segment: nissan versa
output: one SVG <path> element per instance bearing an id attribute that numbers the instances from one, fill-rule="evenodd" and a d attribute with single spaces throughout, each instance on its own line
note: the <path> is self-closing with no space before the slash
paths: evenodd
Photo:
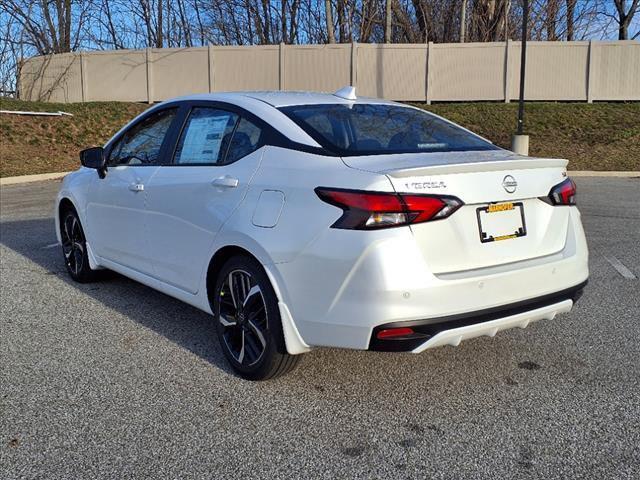
<path id="1" fill-rule="evenodd" d="M 224 354 L 240 376 L 254 380 L 271 378 L 292 370 L 302 354 L 317 346 L 419 353 L 440 345 L 457 345 L 463 340 L 546 319 L 571 310 L 588 279 L 587 246 L 575 200 L 576 188 L 566 172 L 567 160 L 522 157 L 505 150 L 444 119 L 411 106 L 369 98 L 357 98 L 353 88 L 346 87 L 333 94 L 266 92 L 203 94 L 170 100 L 150 108 L 118 132 L 105 146 L 81 151 L 82 168 L 64 178 L 56 203 L 56 229 L 70 276 L 79 283 L 94 280 L 99 269 L 111 269 L 210 313 Z"/>

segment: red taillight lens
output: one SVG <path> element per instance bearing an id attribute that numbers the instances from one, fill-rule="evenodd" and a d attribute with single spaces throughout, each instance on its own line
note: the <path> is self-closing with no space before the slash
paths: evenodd
<path id="1" fill-rule="evenodd" d="M 447 196 L 401 194 L 382 192 L 373 192 L 319 187 L 315 189 L 318 196 L 324 201 L 342 209 L 344 214 L 331 226 L 335 228 L 354 229 L 377 229 L 425 222 L 445 218 L 449 216 L 463 204 L 458 198 Z"/>
<path id="2" fill-rule="evenodd" d="M 576 184 L 569 178 L 568 178 L 552 188 L 548 196 L 548 203 L 555 205 L 576 205 Z"/>
<path id="3" fill-rule="evenodd" d="M 403 206 L 398 195 L 391 193 L 381 193 L 331 189 L 317 188 L 316 193 L 324 200 L 338 206 L 343 205 L 351 208 L 370 211 L 391 212 L 403 212 Z"/>
<path id="4" fill-rule="evenodd" d="M 405 204 L 409 212 L 413 217 L 410 223 L 420 223 L 435 219 L 445 218 L 450 215 L 462 205 L 462 202 L 456 198 L 450 197 L 444 197 L 420 195 L 400 195 Z"/>

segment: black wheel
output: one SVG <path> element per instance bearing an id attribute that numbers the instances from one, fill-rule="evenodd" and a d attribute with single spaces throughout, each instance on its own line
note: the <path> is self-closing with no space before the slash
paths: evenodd
<path id="1" fill-rule="evenodd" d="M 244 378 L 251 380 L 266 380 L 288 373 L 299 363 L 300 355 L 287 354 L 282 328 L 277 299 L 267 275 L 257 261 L 247 257 L 238 256 L 230 258 L 222 269 L 216 283 L 214 306 L 215 323 L 220 344 L 226 357 L 236 372 Z"/>
<path id="2" fill-rule="evenodd" d="M 62 213 L 60 227 L 63 253 L 66 267 L 68 272 L 72 279 L 78 282 L 83 283 L 94 281 L 97 276 L 97 271 L 90 269 L 87 252 L 85 236 L 79 219 L 75 210 L 70 209 Z"/>

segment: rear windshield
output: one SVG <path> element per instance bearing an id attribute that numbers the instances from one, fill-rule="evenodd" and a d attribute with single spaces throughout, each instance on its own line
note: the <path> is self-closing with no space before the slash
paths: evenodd
<path id="1" fill-rule="evenodd" d="M 378 104 L 320 104 L 316 105 L 299 105 L 279 108 L 326 149 L 342 155 L 370 155 L 379 154 L 491 150 L 498 149 L 494 145 L 460 128 L 424 111 L 402 106 Z"/>

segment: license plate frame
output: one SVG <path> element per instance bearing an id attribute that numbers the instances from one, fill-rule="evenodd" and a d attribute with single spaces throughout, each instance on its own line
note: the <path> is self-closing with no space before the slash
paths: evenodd
<path id="1" fill-rule="evenodd" d="M 478 228 L 481 243 L 487 243 L 518 238 L 526 235 L 527 231 L 524 210 L 524 206 L 522 202 L 503 202 L 490 204 L 476 209 Z M 512 212 L 518 210 L 521 223 L 513 233 L 507 233 L 499 235 L 492 235 L 484 230 L 482 218 L 486 215 L 499 214 L 507 211 Z"/>

